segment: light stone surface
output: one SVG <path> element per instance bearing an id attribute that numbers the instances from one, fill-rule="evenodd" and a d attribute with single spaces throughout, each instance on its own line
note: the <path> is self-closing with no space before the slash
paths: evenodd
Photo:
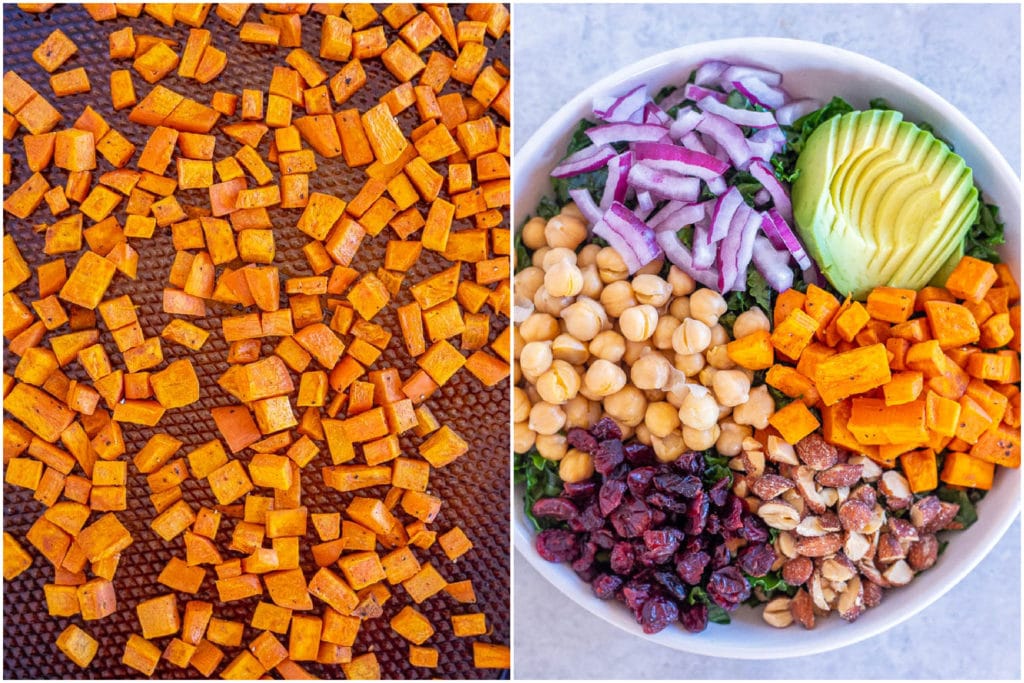
<path id="1" fill-rule="evenodd" d="M 959 108 L 988 136 L 1015 169 L 1020 169 L 1020 10 L 1018 5 L 560 5 L 519 4 L 514 8 L 515 146 L 521 148 L 531 133 L 561 106 L 589 84 L 637 60 L 678 46 L 707 40 L 758 35 L 815 40 L 856 51 L 896 67 L 925 84 Z M 847 679 L 1021 679 L 1021 526 L 1019 518 L 992 552 L 965 580 L 917 616 L 877 637 L 829 654 L 773 661 L 741 661 L 698 656 L 661 647 L 605 623 L 559 593 L 517 553 L 515 559 L 514 676 L 519 679 Z"/>

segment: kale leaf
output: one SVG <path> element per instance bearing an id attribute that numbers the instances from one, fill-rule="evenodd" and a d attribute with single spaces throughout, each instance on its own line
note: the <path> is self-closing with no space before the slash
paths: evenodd
<path id="1" fill-rule="evenodd" d="M 951 488 L 944 485 L 936 489 L 936 494 L 941 501 L 955 503 L 960 506 L 954 522 L 959 523 L 962 529 L 966 529 L 975 523 L 978 519 L 976 503 L 984 497 L 985 491 L 977 489 L 968 490 Z"/>
<path id="2" fill-rule="evenodd" d="M 702 480 L 706 487 L 711 487 L 724 478 L 728 478 L 729 482 L 727 487 L 731 487 L 733 479 L 733 473 L 728 464 L 730 458 L 727 456 L 719 455 L 713 450 L 709 450 L 704 452 L 703 456 L 705 465 Z"/>
<path id="3" fill-rule="evenodd" d="M 840 97 L 834 97 L 831 101 L 822 107 L 794 121 L 792 125 L 782 127 L 787 139 L 787 144 L 782 153 L 774 155 L 771 160 L 777 177 L 781 180 L 792 183 L 797 178 L 796 160 L 811 134 L 822 124 L 836 116 L 852 112 L 854 107 Z"/>
<path id="4" fill-rule="evenodd" d="M 527 453 L 515 455 L 514 464 L 514 482 L 524 484 L 524 504 L 525 514 L 537 530 L 559 526 L 559 523 L 549 520 L 536 518 L 532 513 L 533 504 L 540 498 L 552 497 L 560 495 L 562 491 L 562 481 L 558 475 L 558 463 L 544 458 L 534 449 Z"/>
<path id="5" fill-rule="evenodd" d="M 974 223 L 968 230 L 965 236 L 964 247 L 964 254 L 970 256 L 994 263 L 1000 263 L 1000 258 L 996 248 L 1005 242 L 1004 230 L 1005 226 L 999 218 L 999 207 L 981 201 L 979 205 L 977 217 Z"/>

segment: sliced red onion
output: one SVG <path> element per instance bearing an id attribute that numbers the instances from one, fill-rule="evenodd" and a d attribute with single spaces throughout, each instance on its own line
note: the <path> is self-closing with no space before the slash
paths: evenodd
<path id="1" fill-rule="evenodd" d="M 599 103 L 595 101 L 594 115 L 610 123 L 628 121 L 638 111 L 642 109 L 647 100 L 646 85 L 640 85 L 623 95 L 614 99 L 611 103 L 606 105 L 604 101 Z"/>
<path id="2" fill-rule="evenodd" d="M 761 159 L 755 159 L 751 164 L 748 170 L 764 187 L 771 195 L 775 208 L 787 224 L 793 219 L 791 200 L 786 190 L 775 175 L 773 169 Z"/>
<path id="3" fill-rule="evenodd" d="M 602 211 L 606 211 L 611 205 L 613 201 L 624 201 L 629 190 L 627 179 L 629 171 L 633 163 L 634 154 L 630 150 L 615 157 L 608 162 L 608 176 L 602 197 L 599 205 Z"/>
<path id="4" fill-rule="evenodd" d="M 805 270 L 811 267 L 813 263 L 793 231 L 789 226 L 785 220 L 776 209 L 773 208 L 768 210 L 767 215 L 770 217 L 779 240 L 782 244 L 793 256 L 797 264 L 800 268 Z"/>
<path id="5" fill-rule="evenodd" d="M 614 230 L 609 225 L 604 219 L 600 219 L 593 227 L 593 234 L 605 240 L 619 254 L 630 273 L 634 273 L 642 267 L 626 239 Z"/>
<path id="6" fill-rule="evenodd" d="M 597 170 L 606 165 L 610 159 L 614 158 L 618 153 L 609 145 L 596 146 L 592 145 L 576 152 L 559 163 L 551 172 L 551 177 L 562 178 L 569 177 Z"/>
<path id="7" fill-rule="evenodd" d="M 720 61 L 709 61 L 702 64 L 696 71 L 694 82 L 698 85 L 713 85 L 719 83 L 720 78 L 725 71 L 730 68 L 730 64 Z"/>
<path id="8" fill-rule="evenodd" d="M 712 243 L 720 241 L 727 236 L 734 217 L 745 205 L 741 194 L 737 188 L 732 186 L 716 200 L 710 221 L 711 227 L 710 239 Z"/>
<path id="9" fill-rule="evenodd" d="M 637 197 L 638 207 L 634 214 L 641 220 L 646 221 L 647 217 L 652 213 L 656 205 L 656 203 L 650 191 L 642 190 L 637 190 Z"/>
<path id="10" fill-rule="evenodd" d="M 713 288 L 717 286 L 718 274 L 714 269 L 703 269 L 693 266 L 693 257 L 689 250 L 683 245 L 675 231 L 666 231 L 656 234 L 658 243 L 669 260 L 675 265 L 688 274 L 695 280 L 707 287 Z"/>
<path id="11" fill-rule="evenodd" d="M 688 99 L 685 94 L 685 88 L 677 88 L 660 102 L 658 106 L 662 109 L 660 110 L 667 112 L 674 107 L 680 105 Z"/>
<path id="12" fill-rule="evenodd" d="M 825 278 L 820 269 L 816 263 L 812 263 L 810 268 L 804 269 L 802 272 L 803 278 L 805 282 L 821 287 L 825 286 L 826 282 Z"/>
<path id="13" fill-rule="evenodd" d="M 660 168 L 670 169 L 679 174 L 697 177 L 703 179 L 719 176 L 729 169 L 728 164 L 707 154 L 664 143 L 637 143 L 633 149 L 638 161 L 667 162 L 658 164 Z"/>
<path id="14" fill-rule="evenodd" d="M 785 146 L 787 141 L 785 134 L 779 126 L 772 126 L 763 128 L 756 131 L 751 135 L 750 140 L 756 142 L 767 142 L 771 143 L 772 155 L 781 152 Z M 771 157 L 761 157 L 767 159 Z"/>
<path id="15" fill-rule="evenodd" d="M 630 269 L 631 273 L 649 263 L 661 255 L 662 251 L 656 240 L 654 231 L 622 204 L 615 201 L 603 217 L 603 223 L 625 240 L 634 257 L 634 261 L 640 265 L 635 269 Z"/>
<path id="16" fill-rule="evenodd" d="M 692 242 L 693 256 L 693 267 L 699 269 L 705 269 L 709 268 L 714 264 L 718 251 L 716 244 L 711 238 L 710 234 L 711 230 L 708 224 L 703 221 L 694 225 L 694 233 Z"/>
<path id="17" fill-rule="evenodd" d="M 722 85 L 736 81 L 745 81 L 751 78 L 755 78 L 769 86 L 776 87 L 780 85 L 782 81 L 782 76 L 780 73 L 756 67 L 737 65 L 731 65 L 721 73 L 719 81 Z"/>
<path id="18" fill-rule="evenodd" d="M 670 134 L 673 139 L 679 140 L 695 129 L 697 125 L 703 117 L 703 113 L 690 107 L 687 107 L 679 110 L 676 119 L 670 126 Z"/>
<path id="19" fill-rule="evenodd" d="M 705 142 L 695 130 L 691 130 L 680 138 L 680 142 L 682 146 L 693 151 L 712 156 L 714 156 L 705 144 Z M 718 159 L 721 161 L 728 167 L 728 162 L 722 159 Z"/>
<path id="20" fill-rule="evenodd" d="M 771 287 L 777 291 L 782 292 L 792 287 L 793 283 L 793 273 L 790 267 L 791 256 L 787 251 L 776 249 L 764 235 L 755 237 L 752 260 L 755 266 Z"/>
<path id="21" fill-rule="evenodd" d="M 668 132 L 666 127 L 654 124 L 640 124 L 624 122 L 596 126 L 588 129 L 584 132 L 595 145 L 599 146 L 619 142 L 658 141 L 664 137 Z"/>
<path id="22" fill-rule="evenodd" d="M 648 224 L 656 233 L 666 229 L 676 231 L 688 225 L 692 225 L 703 219 L 706 215 L 705 203 L 688 204 L 677 202 L 669 202 Z"/>
<path id="23" fill-rule="evenodd" d="M 786 93 L 780 89 L 765 84 L 760 78 L 752 77 L 742 80 L 731 81 L 731 85 L 753 103 L 772 110 L 784 105 L 787 99 Z"/>
<path id="24" fill-rule="evenodd" d="M 644 117 L 643 122 L 646 124 L 656 124 L 666 128 L 670 126 L 673 122 L 672 118 L 656 104 L 652 102 L 648 102 L 644 107 Z"/>
<path id="25" fill-rule="evenodd" d="M 734 166 L 742 170 L 747 170 L 752 155 L 747 140 L 738 126 L 723 118 L 712 113 L 705 112 L 705 115 L 697 127 L 697 131 L 703 133 L 712 139 L 725 151 Z"/>
<path id="26" fill-rule="evenodd" d="M 721 177 L 712 178 L 706 181 L 709 191 L 716 196 L 720 196 L 727 191 L 728 187 L 724 178 L 720 176 Z"/>
<path id="27" fill-rule="evenodd" d="M 694 201 L 698 198 L 700 190 L 699 179 L 694 177 L 686 177 L 655 169 L 642 161 L 631 168 L 628 177 L 628 182 L 638 190 L 648 191 L 660 198 L 688 202 Z"/>
<path id="28" fill-rule="evenodd" d="M 594 200 L 589 190 L 585 188 L 576 188 L 569 190 L 569 194 L 589 225 L 595 225 L 601 218 L 603 213 Z"/>
<path id="29" fill-rule="evenodd" d="M 770 112 L 741 109 L 734 108 L 712 97 L 706 97 L 698 100 L 698 106 L 706 113 L 716 114 L 738 126 L 744 126 L 758 128 L 763 128 L 777 125 L 774 115 Z"/>
<path id="30" fill-rule="evenodd" d="M 780 125 L 790 126 L 798 119 L 820 108 L 821 104 L 819 101 L 812 99 L 799 99 L 786 104 L 778 108 L 775 112 L 776 119 Z"/>
<path id="31" fill-rule="evenodd" d="M 735 290 L 745 290 L 745 274 L 753 256 L 754 241 L 761 224 L 761 216 L 744 204 L 734 217 L 729 233 L 719 246 L 718 255 L 719 275 L 718 279 L 719 291 L 723 294 Z"/>
<path id="32" fill-rule="evenodd" d="M 770 200 L 771 202 L 771 195 L 763 188 L 757 191 L 754 196 L 754 200 L 755 206 L 760 207 L 766 206 Z"/>
<path id="33" fill-rule="evenodd" d="M 724 102 L 726 98 L 726 94 L 719 91 L 706 88 L 693 84 L 687 84 L 684 88 L 684 93 L 689 100 L 696 102 L 706 98 L 710 98 L 719 102 Z"/>

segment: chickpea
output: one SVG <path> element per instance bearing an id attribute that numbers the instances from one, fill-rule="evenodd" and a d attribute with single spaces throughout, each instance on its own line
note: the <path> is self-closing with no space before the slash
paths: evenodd
<path id="1" fill-rule="evenodd" d="M 691 317 L 690 312 L 690 300 L 688 296 L 675 298 L 669 305 L 669 312 L 673 317 L 681 321 Z"/>
<path id="2" fill-rule="evenodd" d="M 674 361 L 674 366 L 683 373 L 688 378 L 696 375 L 706 366 L 706 359 L 702 353 L 697 353 L 693 354 L 676 354 Z"/>
<path id="3" fill-rule="evenodd" d="M 690 450 L 701 451 L 711 448 L 716 442 L 720 434 L 720 429 L 717 423 L 711 428 L 706 430 L 697 430 L 690 427 L 684 426 L 682 432 L 682 436 L 687 446 Z"/>
<path id="4" fill-rule="evenodd" d="M 717 345 L 711 347 L 707 350 L 705 355 L 708 363 L 713 367 L 720 370 L 727 370 L 736 368 L 735 362 L 728 356 L 727 345 Z"/>
<path id="5" fill-rule="evenodd" d="M 567 334 L 560 334 L 552 343 L 552 353 L 554 358 L 562 360 L 574 365 L 581 365 L 588 360 L 590 354 L 586 344 Z"/>
<path id="6" fill-rule="evenodd" d="M 526 299 L 516 293 L 513 306 L 512 317 L 514 323 L 518 324 L 524 321 L 537 310 L 532 299 Z"/>
<path id="7" fill-rule="evenodd" d="M 534 341 L 526 344 L 521 351 L 519 362 L 521 370 L 527 378 L 535 378 L 539 376 L 550 368 L 553 360 L 552 346 L 552 342 L 544 341 Z"/>
<path id="8" fill-rule="evenodd" d="M 551 404 L 561 405 L 578 393 L 581 381 L 579 374 L 573 366 L 562 360 L 554 360 L 550 369 L 538 377 L 536 387 L 543 400 Z"/>
<path id="9" fill-rule="evenodd" d="M 642 391 L 634 386 L 626 385 L 623 389 L 606 397 L 603 402 L 605 412 L 617 422 L 623 425 L 634 427 L 642 421 L 646 411 L 647 401 Z"/>
<path id="10" fill-rule="evenodd" d="M 524 389 L 526 392 L 531 404 L 531 408 L 532 410 L 532 405 L 538 403 L 541 399 L 539 394 L 536 389 L 535 385 L 531 383 L 527 383 Z"/>
<path id="11" fill-rule="evenodd" d="M 554 434 L 560 431 L 564 426 L 566 419 L 565 411 L 559 406 L 542 401 L 538 401 L 532 405 L 528 422 L 528 427 L 539 434 Z"/>
<path id="12" fill-rule="evenodd" d="M 718 420 L 720 422 L 731 416 L 733 411 L 733 407 L 723 405 L 719 405 L 719 415 Z"/>
<path id="13" fill-rule="evenodd" d="M 642 423 L 635 428 L 635 436 L 636 440 L 645 445 L 650 445 L 652 436 L 650 430 Z"/>
<path id="14" fill-rule="evenodd" d="M 549 293 L 546 287 L 542 286 L 535 294 L 533 302 L 536 311 L 550 314 L 557 317 L 563 309 L 573 302 L 573 297 L 555 297 Z"/>
<path id="15" fill-rule="evenodd" d="M 547 254 L 551 250 L 548 246 L 543 246 L 533 252 L 532 259 L 532 265 L 539 268 L 544 269 L 544 260 Z"/>
<path id="16" fill-rule="evenodd" d="M 685 382 L 679 382 L 673 390 L 665 392 L 665 400 L 675 407 L 678 411 L 686 397 L 689 395 L 691 385 Z"/>
<path id="17" fill-rule="evenodd" d="M 635 434 L 635 429 L 631 426 L 619 423 L 618 423 L 622 437 L 621 435 L 621 440 L 625 442 L 632 438 Z"/>
<path id="18" fill-rule="evenodd" d="M 520 356 L 522 347 L 527 343 L 523 339 L 520 330 L 521 325 L 514 325 L 512 331 L 512 344 L 513 358 L 517 360 Z"/>
<path id="19" fill-rule="evenodd" d="M 565 435 L 559 433 L 550 435 L 538 435 L 535 440 L 535 447 L 540 455 L 548 460 L 555 461 L 560 461 L 565 455 L 568 449 L 568 443 Z"/>
<path id="20" fill-rule="evenodd" d="M 607 312 L 609 316 L 616 318 L 620 317 L 625 310 L 638 304 L 633 296 L 632 288 L 627 281 L 621 280 L 606 285 L 603 289 L 600 296 L 600 302 Z"/>
<path id="21" fill-rule="evenodd" d="M 771 330 L 771 324 L 766 314 L 758 307 L 754 307 L 738 315 L 733 325 L 733 336 L 737 339 L 741 338 L 762 330 L 767 331 Z"/>
<path id="22" fill-rule="evenodd" d="M 516 453 L 527 453 L 533 448 L 537 434 L 530 427 L 527 422 L 518 422 L 514 424 L 513 435 L 513 448 Z"/>
<path id="23" fill-rule="evenodd" d="M 563 407 L 567 417 L 565 427 L 567 429 L 574 427 L 589 428 L 599 420 L 601 415 L 601 405 L 599 401 L 594 400 L 590 400 L 582 395 L 582 387 L 581 393 L 574 398 L 569 400 Z"/>
<path id="24" fill-rule="evenodd" d="M 652 446 L 657 460 L 662 463 L 673 462 L 679 458 L 686 449 L 686 444 L 681 432 L 674 432 L 664 437 L 652 436 Z"/>
<path id="25" fill-rule="evenodd" d="M 650 341 L 636 342 L 637 341 L 625 340 L 625 353 L 623 359 L 627 366 L 631 366 L 641 357 L 653 351 L 653 347 Z"/>
<path id="26" fill-rule="evenodd" d="M 697 290 L 690 295 L 690 302 L 691 316 L 711 327 L 717 323 L 720 316 L 726 312 L 728 306 L 721 294 L 709 288 L 702 288 Z"/>
<path id="27" fill-rule="evenodd" d="M 585 218 L 582 212 L 578 207 L 575 202 L 570 202 L 561 209 L 560 214 L 561 215 L 566 217 L 583 219 Z"/>
<path id="28" fill-rule="evenodd" d="M 621 390 L 626 385 L 626 372 L 616 364 L 604 359 L 596 359 L 585 372 L 583 383 L 587 390 L 594 395 L 600 397 L 608 396 Z"/>
<path id="29" fill-rule="evenodd" d="M 710 429 L 712 425 L 716 424 L 719 416 L 718 405 L 711 393 L 702 387 L 691 385 L 690 392 L 684 399 L 678 411 L 678 415 L 682 424 L 699 431 Z"/>
<path id="30" fill-rule="evenodd" d="M 536 312 L 519 325 L 518 330 L 524 344 L 534 341 L 552 341 L 560 332 L 560 328 L 557 319 L 547 313 Z M 524 348 L 522 347 L 517 344 L 517 348 Z"/>
<path id="31" fill-rule="evenodd" d="M 645 415 L 644 423 L 651 434 L 660 438 L 665 438 L 680 426 L 680 422 L 677 409 L 667 402 L 661 401 L 662 402 L 649 403 Z"/>
<path id="32" fill-rule="evenodd" d="M 715 396 L 719 403 L 725 406 L 737 406 L 747 401 L 749 397 L 750 385 L 750 380 L 743 372 L 732 370 L 721 370 L 715 374 L 712 383 Z"/>
<path id="33" fill-rule="evenodd" d="M 712 366 L 706 365 L 698 374 L 698 379 L 703 386 L 707 387 L 711 387 L 715 376 L 717 374 L 718 370 Z"/>
<path id="34" fill-rule="evenodd" d="M 653 306 L 646 303 L 626 309 L 619 317 L 619 324 L 622 334 L 628 339 L 634 341 L 644 341 L 650 338 L 653 334 L 659 318 L 658 310 Z"/>
<path id="35" fill-rule="evenodd" d="M 607 284 L 613 282 L 625 280 L 629 275 L 629 270 L 619 253 L 613 247 L 605 247 L 597 254 L 596 261 L 602 281 Z"/>
<path id="36" fill-rule="evenodd" d="M 708 347 L 711 341 L 711 330 L 706 324 L 699 320 L 692 318 L 685 318 L 673 333 L 672 346 L 676 353 L 687 355 L 704 352 Z"/>
<path id="37" fill-rule="evenodd" d="M 678 320 L 670 315 L 664 315 L 660 317 L 651 340 L 655 348 L 662 350 L 672 349 L 672 337 L 675 331 L 681 324 Z"/>
<path id="38" fill-rule="evenodd" d="M 671 285 L 657 274 L 638 274 L 633 279 L 631 283 L 636 299 L 641 303 L 651 305 L 659 308 L 669 302 L 672 294 Z"/>
<path id="39" fill-rule="evenodd" d="M 661 272 L 664 264 L 664 257 L 659 257 L 639 269 L 636 273 L 636 275 L 650 274 L 657 275 Z"/>
<path id="40" fill-rule="evenodd" d="M 617 363 L 623 359 L 626 348 L 626 340 L 616 330 L 604 330 L 594 337 L 590 342 L 588 348 L 592 356 L 605 359 L 613 363 Z"/>
<path id="41" fill-rule="evenodd" d="M 581 341 L 589 341 L 595 338 L 608 324 L 608 319 L 605 310 L 600 303 L 585 297 L 579 297 L 576 302 L 566 307 L 561 314 L 567 333 Z"/>
<path id="42" fill-rule="evenodd" d="M 640 389 L 660 389 L 668 384 L 672 374 L 673 369 L 670 362 L 661 354 L 654 352 L 642 356 L 633 363 L 630 369 L 630 377 L 634 386 Z"/>
<path id="43" fill-rule="evenodd" d="M 668 281 L 672 288 L 673 295 L 677 297 L 684 297 L 689 295 L 696 289 L 696 283 L 692 277 L 674 264 L 670 269 L 668 276 Z"/>
<path id="44" fill-rule="evenodd" d="M 561 460 L 559 466 L 559 476 L 563 482 L 574 483 L 584 481 L 593 476 L 594 468 L 591 455 L 583 451 L 576 449 L 570 449 Z"/>
<path id="45" fill-rule="evenodd" d="M 562 262 L 567 262 L 576 266 L 576 253 L 571 249 L 563 247 L 551 247 L 544 255 L 541 266 L 546 271 L 550 270 L 556 264 Z"/>
<path id="46" fill-rule="evenodd" d="M 544 233 L 547 244 L 553 247 L 566 247 L 574 250 L 588 237 L 588 230 L 585 221 L 576 216 L 568 215 L 564 212 L 551 218 L 546 224 Z"/>
<path id="47" fill-rule="evenodd" d="M 649 403 L 654 402 L 661 402 L 665 400 L 666 392 L 661 390 L 644 390 L 645 397 Z"/>
<path id="48" fill-rule="evenodd" d="M 600 252 L 602 247 L 596 244 L 591 243 L 584 246 L 577 254 L 577 265 L 582 268 L 589 265 L 596 265 L 597 254 Z"/>
<path id="49" fill-rule="evenodd" d="M 718 346 L 728 344 L 732 339 L 729 335 L 728 331 L 720 324 L 716 324 L 711 327 L 711 346 Z"/>
<path id="50" fill-rule="evenodd" d="M 521 296 L 526 299 L 532 300 L 537 290 L 543 285 L 545 274 L 543 270 L 534 266 L 528 266 L 515 275 L 514 286 L 515 292 L 517 296 Z"/>
<path id="51" fill-rule="evenodd" d="M 512 396 L 513 416 L 513 422 L 523 422 L 528 419 L 531 403 L 526 392 L 521 387 L 514 387 Z"/>
<path id="52" fill-rule="evenodd" d="M 580 293 L 583 287 L 583 274 L 577 266 L 567 261 L 559 261 L 545 272 L 544 287 L 551 296 L 558 297 L 573 297 Z"/>
<path id="53" fill-rule="evenodd" d="M 532 251 L 546 246 L 545 233 L 546 220 L 540 217 L 533 217 L 524 225 L 521 232 L 523 245 Z"/>
<path id="54" fill-rule="evenodd" d="M 742 451 L 742 443 L 743 439 L 752 435 L 752 430 L 748 427 L 741 426 L 732 421 L 727 420 L 719 423 L 720 433 L 718 440 L 716 442 L 715 447 L 719 454 L 731 457 L 739 455 Z"/>
<path id="55" fill-rule="evenodd" d="M 592 263 L 591 264 L 580 266 L 580 270 L 582 275 L 582 286 L 579 294 L 593 299 L 598 300 L 605 284 L 601 281 L 596 265 Z"/>
<path id="56" fill-rule="evenodd" d="M 768 425 L 768 420 L 774 412 L 775 405 L 766 385 L 761 385 L 750 390 L 748 400 L 741 404 L 734 407 L 733 412 L 733 418 L 737 424 L 748 425 L 758 429 L 765 429 Z"/>

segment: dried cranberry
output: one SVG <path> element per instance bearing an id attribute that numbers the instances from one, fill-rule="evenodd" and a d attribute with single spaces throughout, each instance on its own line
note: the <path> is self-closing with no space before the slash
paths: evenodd
<path id="1" fill-rule="evenodd" d="M 641 612 L 640 619 L 643 630 L 646 634 L 658 633 L 677 620 L 679 615 L 678 608 L 673 600 L 661 595 L 652 595 L 643 605 Z"/>
<path id="2" fill-rule="evenodd" d="M 688 506 L 686 502 L 672 495 L 661 492 L 656 492 L 646 496 L 645 501 L 650 505 L 658 509 L 682 514 L 686 512 Z"/>
<path id="3" fill-rule="evenodd" d="M 580 572 L 584 572 L 590 569 L 594 564 L 596 553 L 598 549 L 596 544 L 592 542 L 583 543 L 581 554 L 572 563 L 573 570 Z"/>
<path id="4" fill-rule="evenodd" d="M 580 550 L 578 546 L 576 535 L 569 531 L 558 529 L 548 529 L 540 532 L 537 536 L 535 542 L 538 553 L 545 559 L 552 562 L 571 562 L 577 558 Z"/>
<path id="5" fill-rule="evenodd" d="M 697 604 L 684 606 L 680 613 L 679 620 L 685 630 L 692 633 L 699 633 L 706 629 L 708 622 L 708 606 L 702 603 L 695 603 Z"/>
<path id="6" fill-rule="evenodd" d="M 561 521 L 567 521 L 575 517 L 580 513 L 578 509 L 569 499 L 558 497 L 537 499 L 532 508 L 532 512 L 534 516 L 555 519 Z"/>
<path id="7" fill-rule="evenodd" d="M 595 470 L 603 475 L 608 475 L 620 464 L 624 461 L 623 445 L 621 441 L 617 440 L 607 440 L 599 443 L 596 448 L 593 454 L 593 462 Z"/>
<path id="8" fill-rule="evenodd" d="M 719 535 L 722 530 L 722 525 L 721 520 L 718 514 L 712 511 L 708 516 L 705 528 L 705 533 L 713 535 Z"/>
<path id="9" fill-rule="evenodd" d="M 772 546 L 764 543 L 755 543 L 747 546 L 740 550 L 738 557 L 738 562 L 741 569 L 748 575 L 758 577 L 766 575 L 771 569 L 776 560 L 776 555 Z"/>
<path id="10" fill-rule="evenodd" d="M 599 506 L 596 502 L 592 502 L 584 508 L 577 517 L 569 521 L 569 525 L 572 530 L 578 532 L 591 532 L 604 527 L 606 520 L 600 511 Z"/>
<path id="11" fill-rule="evenodd" d="M 564 496 L 574 499 L 587 499 L 596 494 L 597 484 L 592 480 L 577 482 L 576 483 L 566 482 L 563 485 L 563 492 Z"/>
<path id="12" fill-rule="evenodd" d="M 713 504 L 720 507 L 725 505 L 728 499 L 730 482 L 728 477 L 724 477 L 717 482 L 716 482 L 708 492 L 708 494 Z"/>
<path id="13" fill-rule="evenodd" d="M 593 454 L 598 446 L 598 441 L 590 433 L 583 429 L 577 427 L 569 430 L 567 434 L 567 441 L 570 446 L 585 452 Z"/>
<path id="14" fill-rule="evenodd" d="M 596 530 L 590 534 L 590 540 L 597 544 L 600 549 L 607 550 L 611 550 L 617 541 L 613 533 L 609 530 L 605 528 L 601 528 Z"/>
<path id="15" fill-rule="evenodd" d="M 637 612 L 641 609 L 643 605 L 649 598 L 651 594 L 651 584 L 633 579 L 628 582 L 622 589 L 621 596 L 626 605 Z"/>
<path id="16" fill-rule="evenodd" d="M 616 422 L 607 416 L 601 418 L 590 430 L 591 434 L 598 440 L 621 439 L 622 435 L 621 430 Z"/>
<path id="17" fill-rule="evenodd" d="M 627 497 L 626 501 L 615 510 L 610 516 L 610 520 L 618 535 L 623 538 L 635 538 L 641 536 L 651 525 L 651 512 L 647 505 L 639 500 Z"/>
<path id="18" fill-rule="evenodd" d="M 657 528 L 663 526 L 667 520 L 668 516 L 664 511 L 656 509 L 651 509 L 651 528 Z"/>
<path id="19" fill-rule="evenodd" d="M 596 597 L 602 600 L 607 600 L 613 598 L 623 583 L 622 578 L 613 574 L 608 574 L 604 573 L 599 575 L 592 581 L 592 589 Z"/>
<path id="20" fill-rule="evenodd" d="M 613 479 L 608 479 L 602 485 L 599 491 L 598 497 L 601 513 L 607 516 L 617 508 L 621 503 L 627 487 L 624 481 Z"/>
<path id="21" fill-rule="evenodd" d="M 732 556 L 728 546 L 724 543 L 720 543 L 715 545 L 712 551 L 711 565 L 713 569 L 719 569 L 728 566 L 731 562 Z"/>
<path id="22" fill-rule="evenodd" d="M 706 525 L 709 505 L 707 498 L 704 492 L 700 490 L 690 503 L 688 509 L 683 518 L 682 530 L 689 535 L 697 535 L 703 532 Z"/>
<path id="23" fill-rule="evenodd" d="M 684 601 L 687 596 L 687 589 L 678 576 L 671 572 L 661 571 L 654 573 L 654 578 L 668 593 L 672 598 L 680 602 Z"/>
<path id="24" fill-rule="evenodd" d="M 727 502 L 723 507 L 723 514 L 721 518 L 723 524 L 723 528 L 730 530 L 737 530 L 743 528 L 742 514 L 744 511 L 744 506 L 742 500 L 737 496 L 730 494 Z"/>
<path id="25" fill-rule="evenodd" d="M 658 475 L 654 479 L 654 487 L 660 491 L 670 493 L 683 498 L 693 498 L 702 488 L 702 483 L 699 478 L 693 475 L 682 475 L 674 473 L 666 473 Z"/>
<path id="26" fill-rule="evenodd" d="M 656 474 L 656 469 L 653 467 L 639 467 L 631 471 L 626 479 L 628 487 L 633 496 L 639 499 L 644 498 L 646 494 L 651 482 Z"/>
<path id="27" fill-rule="evenodd" d="M 743 515 L 743 522 L 742 537 L 751 542 L 763 542 L 769 539 L 769 534 L 766 526 L 760 518 L 755 515 L 749 514 Z"/>
<path id="28" fill-rule="evenodd" d="M 636 441 L 632 441 L 624 446 L 624 454 L 627 461 L 634 466 L 648 465 L 656 462 L 655 454 L 651 447 Z"/>
<path id="29" fill-rule="evenodd" d="M 619 541 L 612 547 L 610 555 L 610 566 L 613 572 L 620 574 L 627 575 L 631 573 L 635 562 L 635 555 L 632 543 L 624 541 Z"/>
<path id="30" fill-rule="evenodd" d="M 642 560 L 647 565 L 663 564 L 671 559 L 678 549 L 681 540 L 681 533 L 674 529 L 647 531 L 643 535 L 645 550 Z"/>
<path id="31" fill-rule="evenodd" d="M 688 475 L 700 476 L 704 468 L 704 463 L 703 456 L 700 452 L 692 451 L 687 451 L 675 460 L 673 464 L 676 470 Z"/>
<path id="32" fill-rule="evenodd" d="M 599 575 L 600 571 L 596 564 L 591 566 L 583 570 L 579 570 L 575 571 L 578 577 L 583 581 L 587 583 L 592 583 L 595 578 Z"/>
<path id="33" fill-rule="evenodd" d="M 692 585 L 698 585 L 701 581 L 702 576 L 711 559 L 709 555 L 701 549 L 695 552 L 686 552 L 676 557 L 676 574 L 686 583 Z"/>
<path id="34" fill-rule="evenodd" d="M 746 578 L 736 566 L 727 566 L 713 571 L 708 582 L 707 592 L 713 601 L 722 608 L 731 611 L 750 596 L 750 587 Z"/>

